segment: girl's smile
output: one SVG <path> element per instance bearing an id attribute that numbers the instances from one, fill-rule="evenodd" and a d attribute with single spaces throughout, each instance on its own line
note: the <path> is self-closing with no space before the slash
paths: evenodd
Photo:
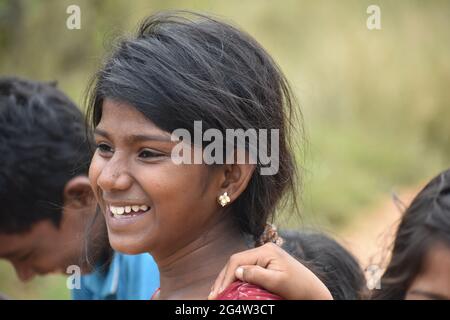
<path id="1" fill-rule="evenodd" d="M 103 200 L 105 204 L 105 208 L 111 216 L 116 218 L 137 216 L 141 214 L 146 213 L 151 209 L 151 205 L 148 202 L 135 200 L 123 201 L 119 201 L 121 202 L 104 199 Z"/>
<path id="2" fill-rule="evenodd" d="M 112 205 L 107 202 L 105 211 L 106 215 L 107 222 L 112 228 L 117 229 L 122 227 L 126 227 L 127 225 L 135 223 L 145 215 L 151 214 L 151 206 L 143 204 L 139 205 L 134 202 L 134 204 L 122 204 Z"/>

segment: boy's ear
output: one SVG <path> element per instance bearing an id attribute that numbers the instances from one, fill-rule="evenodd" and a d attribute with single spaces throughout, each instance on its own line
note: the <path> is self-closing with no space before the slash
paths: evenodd
<path id="1" fill-rule="evenodd" d="M 88 176 L 76 176 L 68 181 L 65 186 L 64 191 L 64 206 L 69 206 L 76 209 L 81 209 L 92 204 L 94 196 L 89 180 Z"/>

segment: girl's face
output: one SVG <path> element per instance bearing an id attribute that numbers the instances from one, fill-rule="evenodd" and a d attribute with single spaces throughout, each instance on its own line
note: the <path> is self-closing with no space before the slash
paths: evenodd
<path id="1" fill-rule="evenodd" d="M 420 300 L 427 299 L 450 300 L 450 249 L 447 243 L 436 243 L 427 253 L 425 257 L 422 269 L 417 276 L 413 279 L 412 283 L 407 291 L 405 299 L 408 300 Z"/>
<path id="2" fill-rule="evenodd" d="M 150 252 L 155 256 L 169 255 L 195 239 L 213 225 L 220 217 L 216 200 L 220 192 L 220 179 L 215 170 L 203 164 L 193 165 L 184 164 L 177 165 L 171 161 L 171 151 L 177 142 L 170 141 L 170 133 L 163 131 L 132 106 L 106 99 L 103 103 L 101 120 L 95 130 L 95 140 L 97 147 L 90 166 L 89 177 L 97 200 L 105 216 L 111 246 L 116 250 L 130 254 Z"/>

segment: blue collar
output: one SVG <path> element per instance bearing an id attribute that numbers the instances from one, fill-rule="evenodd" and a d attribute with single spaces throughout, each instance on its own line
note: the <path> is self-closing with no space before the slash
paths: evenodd
<path id="1" fill-rule="evenodd" d="M 99 292 L 100 296 L 95 298 L 100 299 L 110 299 L 114 297 L 117 293 L 119 280 L 120 270 L 120 265 L 121 255 L 114 252 L 113 256 L 109 265 L 106 270 L 97 266 L 92 273 L 83 276 L 83 283 L 86 288 L 92 292 Z"/>

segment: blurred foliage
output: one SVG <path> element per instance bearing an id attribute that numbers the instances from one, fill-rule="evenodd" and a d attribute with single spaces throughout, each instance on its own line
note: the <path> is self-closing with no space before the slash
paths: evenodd
<path id="1" fill-rule="evenodd" d="M 334 230 L 343 226 L 356 215 L 365 213 L 362 208 L 370 205 L 381 196 L 404 186 L 414 185 L 428 179 L 449 165 L 450 147 L 450 127 L 447 122 L 450 117 L 450 31 L 450 1 L 360 1 L 354 0 L 284 1 L 236 0 L 227 1 L 107 0 L 50 0 L 46 1 L 18 0 L 0 0 L 0 73 L 51 81 L 56 79 L 62 89 L 81 105 L 86 84 L 116 36 L 134 30 L 140 20 L 149 14 L 166 9 L 190 9 L 214 14 L 236 24 L 251 34 L 270 52 L 289 78 L 302 108 L 308 139 L 306 157 L 302 157 L 304 191 L 301 223 L 325 226 Z M 367 8 L 371 4 L 378 4 L 381 9 L 382 29 L 371 31 L 366 28 Z M 68 30 L 65 23 L 68 16 L 66 7 L 75 3 L 81 7 L 81 30 Z M 3 288 L 6 271 L 4 267 L 0 267 L 0 292 Z M 281 221 L 292 226 L 298 225 L 300 220 L 295 217 Z M 51 297 L 37 292 L 34 297 Z"/>

